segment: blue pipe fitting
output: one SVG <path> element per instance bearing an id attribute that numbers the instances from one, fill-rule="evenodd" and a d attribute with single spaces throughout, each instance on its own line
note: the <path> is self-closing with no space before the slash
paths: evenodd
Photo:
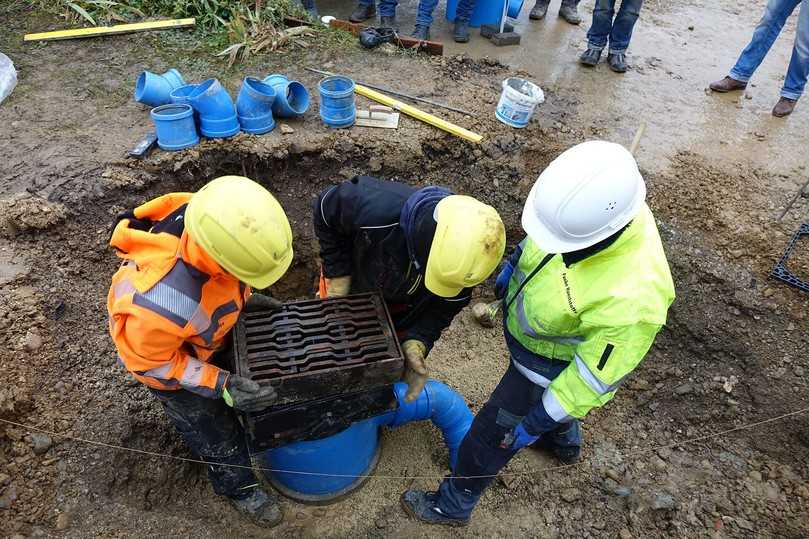
<path id="1" fill-rule="evenodd" d="M 192 146 L 200 142 L 193 116 L 194 112 L 191 106 L 187 104 L 166 104 L 152 109 L 150 115 L 154 123 L 158 141 L 160 148 L 169 151 L 178 151 Z"/>
<path id="2" fill-rule="evenodd" d="M 519 15 L 524 3 L 524 0 L 505 0 L 508 2 L 507 7 L 507 16 L 514 19 L 518 18 Z"/>
<path id="3" fill-rule="evenodd" d="M 187 84 L 174 89 L 170 93 L 170 102 L 180 104 L 190 104 L 190 96 L 194 91 L 198 85 L 194 84 Z"/>
<path id="4" fill-rule="evenodd" d="M 320 503 L 336 500 L 357 488 L 373 473 L 379 456 L 379 438 L 378 431 L 380 426 L 398 427 L 413 421 L 430 419 L 441 431 L 449 451 L 450 467 L 454 470 L 457 460 L 458 448 L 472 423 L 473 415 L 460 395 L 441 382 L 429 380 L 418 397 L 411 403 L 404 402 L 408 385 L 401 382 L 394 384 L 394 394 L 398 404 L 398 409 L 356 423 L 337 434 L 317 440 L 297 442 L 267 451 L 263 457 L 262 467 L 278 471 L 265 472 L 268 480 L 283 494 L 298 501 Z"/>
<path id="5" fill-rule="evenodd" d="M 186 84 L 182 76 L 177 70 L 172 68 L 162 75 L 158 75 L 147 71 L 142 72 L 137 78 L 134 95 L 135 101 L 154 107 L 170 103 L 171 101 L 170 95 L 172 91 Z"/>
<path id="6" fill-rule="evenodd" d="M 272 105 L 276 96 L 274 88 L 254 77 L 245 77 L 241 89 L 238 95 L 236 105 L 239 123 L 244 132 L 258 135 L 270 132 L 275 126 L 272 110 Z"/>
<path id="7" fill-rule="evenodd" d="M 208 79 L 200 84 L 189 96 L 190 103 L 199 114 L 200 128 L 202 135 L 211 138 L 226 138 L 239 133 L 240 128 L 234 103 L 230 95 L 217 79 Z"/>
<path id="8" fill-rule="evenodd" d="M 301 83 L 296 81 L 290 81 L 286 76 L 278 74 L 273 74 L 266 77 L 263 81 L 273 87 L 276 93 L 276 97 L 272 107 L 273 113 L 276 117 L 290 118 L 303 115 L 308 109 L 310 101 L 309 93 Z"/>
<path id="9" fill-rule="evenodd" d="M 351 79 L 343 76 L 330 76 L 321 80 L 318 86 L 320 98 L 320 106 L 319 110 L 321 118 L 328 127 L 335 128 L 346 128 L 354 124 L 356 116 L 356 109 L 354 99 L 355 82 Z"/>

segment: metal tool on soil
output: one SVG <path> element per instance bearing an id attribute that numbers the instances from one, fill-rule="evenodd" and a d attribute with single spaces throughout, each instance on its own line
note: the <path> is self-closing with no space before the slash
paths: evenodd
<path id="1" fill-rule="evenodd" d="M 799 197 L 806 194 L 809 187 L 809 178 L 797 192 L 776 220 L 780 222 L 786 214 L 787 214 Z"/>
<path id="2" fill-rule="evenodd" d="M 773 269 L 770 275 L 774 278 L 786 283 L 805 292 L 809 292 L 809 282 L 801 279 L 792 273 L 787 267 L 788 260 L 800 239 L 805 236 L 809 236 L 809 223 L 803 223 L 792 237 L 784 253 Z"/>

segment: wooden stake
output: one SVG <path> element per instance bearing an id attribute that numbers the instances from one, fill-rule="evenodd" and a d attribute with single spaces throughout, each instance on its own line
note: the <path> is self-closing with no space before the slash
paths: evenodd
<path id="1" fill-rule="evenodd" d="M 190 27 L 195 25 L 195 18 L 162 20 L 137 23 L 98 27 L 73 29 L 39 33 L 27 34 L 24 37 L 24 41 L 47 41 L 94 37 L 106 35 L 117 35 L 121 34 L 145 31 L 171 29 Z"/>

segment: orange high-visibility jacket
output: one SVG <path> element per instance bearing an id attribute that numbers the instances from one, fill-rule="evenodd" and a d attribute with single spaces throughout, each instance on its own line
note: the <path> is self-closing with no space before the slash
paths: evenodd
<path id="1" fill-rule="evenodd" d="M 135 208 L 133 219 L 123 219 L 116 225 L 110 242 L 124 262 L 113 277 L 108 296 L 109 330 L 118 351 L 120 361 L 135 378 L 150 387 L 163 390 L 185 389 L 212 399 L 221 395 L 229 373 L 207 362 L 223 344 L 224 339 L 235 323 L 251 289 L 224 270 L 190 238 L 181 222 L 191 193 L 170 193 Z M 155 226 L 144 227 L 144 223 Z"/>

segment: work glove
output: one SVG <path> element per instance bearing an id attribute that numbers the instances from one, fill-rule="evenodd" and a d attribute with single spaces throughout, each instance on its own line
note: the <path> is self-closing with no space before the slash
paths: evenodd
<path id="1" fill-rule="evenodd" d="M 329 278 L 326 279 L 326 289 L 327 297 L 339 297 L 348 295 L 351 285 L 351 275 L 346 276 Z"/>
<path id="2" fill-rule="evenodd" d="M 265 409 L 274 403 L 277 399 L 277 394 L 273 387 L 269 386 L 262 386 L 257 382 L 234 374 L 230 374 L 223 390 L 223 398 L 228 405 L 235 409 L 246 412 L 257 412 Z"/>
<path id="3" fill-rule="evenodd" d="M 503 299 L 507 292 L 509 283 L 515 267 L 507 260 L 502 266 L 501 270 L 496 279 L 494 291 L 496 299 Z"/>
<path id="4" fill-rule="evenodd" d="M 539 435 L 533 435 L 527 432 L 521 421 L 511 432 L 507 433 L 500 445 L 500 448 L 505 449 L 510 449 L 516 451 L 534 443 L 539 439 Z"/>
<path id="5" fill-rule="evenodd" d="M 273 311 L 281 309 L 283 305 L 279 300 L 259 293 L 252 293 L 247 300 L 243 309 L 245 312 L 268 311 Z"/>
<path id="6" fill-rule="evenodd" d="M 425 344 L 417 340 L 412 339 L 406 341 L 402 344 L 402 348 L 405 358 L 405 369 L 404 380 L 408 387 L 405 397 L 405 402 L 409 403 L 415 400 L 419 395 L 423 389 L 428 378 L 428 372 L 426 361 L 427 348 Z"/>

